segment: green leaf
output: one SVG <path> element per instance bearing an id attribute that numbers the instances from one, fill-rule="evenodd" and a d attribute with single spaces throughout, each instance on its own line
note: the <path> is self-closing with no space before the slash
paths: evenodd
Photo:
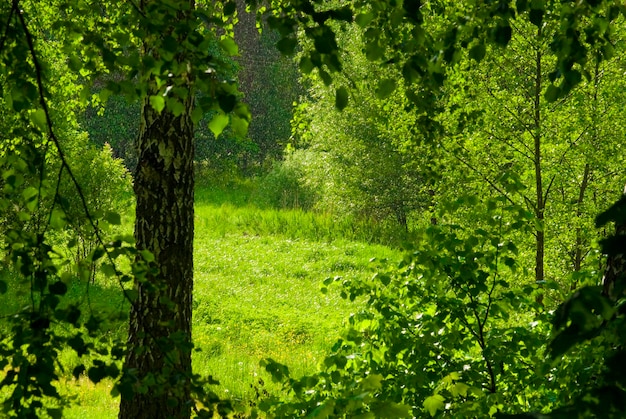
<path id="1" fill-rule="evenodd" d="M 466 398 L 467 394 L 467 390 L 468 391 L 470 387 L 466 384 L 465 383 L 457 382 L 449 389 L 450 393 L 455 397 L 461 396 Z"/>
<path id="2" fill-rule="evenodd" d="M 249 123 L 248 119 L 242 118 L 239 117 L 235 115 L 231 120 L 231 126 L 233 131 L 240 137 L 244 137 L 247 135 L 248 131 Z"/>
<path id="3" fill-rule="evenodd" d="M 300 59 L 299 66 L 300 71 L 305 74 L 310 74 L 315 67 L 313 62 L 312 61 L 308 56 L 305 56 Z"/>
<path id="4" fill-rule="evenodd" d="M 96 384 L 106 377 L 106 371 L 104 367 L 99 365 L 100 366 L 94 366 L 90 367 L 87 373 L 88 376 L 91 381 Z"/>
<path id="5" fill-rule="evenodd" d="M 314 39 L 314 44 L 315 48 L 319 53 L 324 54 L 330 54 L 334 52 L 339 48 L 335 39 L 335 35 L 333 31 L 329 29 L 327 29 L 320 32 Z"/>
<path id="6" fill-rule="evenodd" d="M 61 228 L 66 226 L 67 222 L 66 216 L 64 212 L 62 210 L 55 208 L 52 212 L 50 219 L 50 225 L 55 228 Z"/>
<path id="7" fill-rule="evenodd" d="M 388 402 L 379 407 L 376 408 L 374 412 L 375 413 L 374 417 L 378 418 L 389 419 L 395 419 L 411 417 L 411 410 L 410 406 L 402 404 L 392 402 Z"/>
<path id="8" fill-rule="evenodd" d="M 204 113 L 201 107 L 200 106 L 196 106 L 193 110 L 191 116 L 192 121 L 195 125 L 196 124 L 201 121 L 204 115 Z"/>
<path id="9" fill-rule="evenodd" d="M 91 253 L 88 257 L 90 261 L 95 262 L 100 259 L 106 254 L 105 250 L 101 247 L 96 247 Z"/>
<path id="10" fill-rule="evenodd" d="M 396 81 L 393 79 L 385 79 L 379 82 L 378 87 L 376 91 L 376 96 L 380 99 L 384 99 L 390 96 L 394 91 L 396 87 Z"/>
<path id="11" fill-rule="evenodd" d="M 332 77 L 327 72 L 320 68 L 318 70 L 320 77 L 325 85 L 329 87 L 332 83 Z"/>
<path id="12" fill-rule="evenodd" d="M 156 259 L 155 258 L 151 251 L 146 250 L 142 250 L 138 253 L 140 253 L 143 260 L 147 262 L 152 262 Z"/>
<path id="13" fill-rule="evenodd" d="M 72 374 L 75 379 L 79 379 L 80 375 L 82 375 L 85 371 L 86 369 L 84 365 L 82 364 L 77 366 L 73 369 Z"/>
<path id="14" fill-rule="evenodd" d="M 77 354 L 80 357 L 88 353 L 88 349 L 86 344 L 82 337 L 83 336 L 77 335 L 71 338 L 67 341 L 69 345 Z M 84 366 L 83 369 L 84 371 Z"/>
<path id="15" fill-rule="evenodd" d="M 529 19 L 531 23 L 538 27 L 541 27 L 543 21 L 544 11 L 545 10 L 537 9 L 531 9 L 529 13 Z"/>
<path id="16" fill-rule="evenodd" d="M 31 114 L 31 118 L 33 122 L 37 128 L 44 132 L 48 130 L 46 114 L 43 109 L 37 109 Z"/>
<path id="17" fill-rule="evenodd" d="M 380 59 L 384 56 L 384 49 L 378 44 L 376 39 L 376 41 L 368 43 L 365 48 L 366 56 L 366 58 L 370 61 L 376 61 Z"/>
<path id="18" fill-rule="evenodd" d="M 237 97 L 231 94 L 227 94 L 225 95 L 223 94 L 218 96 L 218 101 L 220 108 L 224 113 L 228 113 L 232 112 L 235 107 L 237 103 Z"/>
<path id="19" fill-rule="evenodd" d="M 36 207 L 38 203 L 39 190 L 36 188 L 32 187 L 28 187 L 21 193 L 24 198 L 26 202 L 26 206 L 28 210 L 32 212 L 35 211 Z"/>
<path id="20" fill-rule="evenodd" d="M 118 213 L 110 211 L 106 211 L 104 218 L 109 224 L 114 225 L 121 225 L 121 217 Z"/>
<path id="21" fill-rule="evenodd" d="M 8 291 L 8 287 L 6 281 L 2 280 L 0 280 L 0 294 L 4 294 Z"/>
<path id="22" fill-rule="evenodd" d="M 493 38 L 496 44 L 500 46 L 507 46 L 512 36 L 512 30 L 508 23 L 498 25 L 493 32 Z"/>
<path id="23" fill-rule="evenodd" d="M 356 16 L 355 21 L 361 28 L 365 28 L 374 18 L 374 16 L 372 12 L 366 12 L 368 13 L 363 13 Z"/>
<path id="24" fill-rule="evenodd" d="M 223 8 L 223 12 L 224 16 L 233 16 L 236 11 L 236 2 L 232 1 L 230 1 L 226 3 Z"/>
<path id="25" fill-rule="evenodd" d="M 179 116 L 182 115 L 185 110 L 185 106 L 181 101 L 176 98 L 172 97 L 167 99 L 167 107 L 170 112 L 175 116 Z"/>
<path id="26" fill-rule="evenodd" d="M 223 113 L 217 113 L 213 118 L 208 124 L 209 128 L 216 138 L 220 137 L 219 136 L 228 125 L 230 120 L 229 116 Z"/>
<path id="27" fill-rule="evenodd" d="M 149 97 L 149 102 L 153 109 L 160 113 L 161 112 L 162 112 L 165 106 L 165 101 L 163 96 L 159 95 L 153 95 Z"/>
<path id="28" fill-rule="evenodd" d="M 124 291 L 125 297 L 132 303 L 136 301 L 139 296 L 139 294 L 137 290 L 133 289 L 129 289 Z"/>
<path id="29" fill-rule="evenodd" d="M 115 267 L 109 263 L 105 263 L 100 266 L 100 271 L 104 273 L 107 277 L 112 277 L 116 275 L 117 273 Z"/>
<path id="30" fill-rule="evenodd" d="M 337 109 L 341 111 L 342 110 L 348 105 L 348 92 L 346 88 L 343 86 L 336 90 L 335 105 Z"/>
<path id="31" fill-rule="evenodd" d="M 47 407 L 46 410 L 47 415 L 52 419 L 62 419 L 63 415 L 63 410 L 60 408 L 53 408 Z"/>
<path id="32" fill-rule="evenodd" d="M 426 398 L 423 404 L 424 408 L 428 411 L 431 416 L 435 416 L 438 410 L 444 410 L 444 397 L 438 394 L 436 394 L 427 398 Z"/>
<path id="33" fill-rule="evenodd" d="M 234 39 L 233 39 L 229 37 L 225 38 L 220 41 L 220 45 L 222 49 L 226 51 L 228 55 L 233 56 L 234 56 L 238 55 L 239 51 L 238 52 L 238 47 Z"/>
<path id="34" fill-rule="evenodd" d="M 377 374 L 370 374 L 360 382 L 360 388 L 364 390 L 378 390 L 382 388 L 383 375 Z"/>

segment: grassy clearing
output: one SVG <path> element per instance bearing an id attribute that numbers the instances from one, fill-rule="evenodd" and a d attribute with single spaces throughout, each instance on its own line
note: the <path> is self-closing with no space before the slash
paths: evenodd
<path id="1" fill-rule="evenodd" d="M 244 404 L 253 400 L 258 379 L 263 378 L 267 391 L 278 391 L 258 365 L 261 359 L 270 357 L 289 366 L 294 375 L 312 372 L 335 341 L 347 316 L 358 308 L 359 302 L 351 303 L 340 298 L 336 289 L 324 295 L 318 289 L 325 278 L 339 276 L 349 279 L 370 274 L 370 258 L 395 258 L 396 253 L 388 247 L 342 238 L 351 227 L 347 224 L 334 222 L 330 217 L 298 211 L 261 210 L 247 205 L 246 190 L 227 191 L 205 188 L 197 192 L 196 219 L 194 311 L 193 335 L 195 344 L 201 351 L 194 354 L 193 365 L 195 372 L 215 377 L 222 384 L 213 391 Z M 78 360 L 72 350 L 65 350 L 60 356 L 69 376 L 61 382 L 60 389 L 64 397 L 75 405 L 66 409 L 65 418 L 116 418 L 118 400 L 110 396 L 111 382 L 107 381 L 94 385 L 86 379 L 72 380 L 69 373 Z M 115 282 L 97 279 L 96 284 L 89 287 L 89 298 L 85 297 L 86 286 L 78 282 L 69 285 L 69 296 L 99 312 L 108 311 L 122 315 L 110 323 L 107 339 L 125 339 L 127 327 L 123 315 L 127 309 Z"/>

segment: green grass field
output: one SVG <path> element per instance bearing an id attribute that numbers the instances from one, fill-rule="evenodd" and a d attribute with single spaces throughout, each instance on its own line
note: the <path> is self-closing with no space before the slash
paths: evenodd
<path id="1" fill-rule="evenodd" d="M 280 391 L 258 364 L 261 359 L 269 357 L 288 365 L 295 376 L 313 371 L 336 340 L 348 315 L 359 308 L 359 302 L 348 302 L 339 297 L 339 289 L 333 288 L 326 294 L 319 292 L 322 281 L 329 277 L 353 278 L 372 275 L 370 258 L 397 258 L 397 252 L 388 247 L 356 240 L 357 235 L 362 238 L 375 233 L 360 232 L 348 223 L 335 221 L 329 216 L 297 211 L 262 210 L 246 204 L 246 192 L 203 189 L 197 192 L 195 246 L 195 272 L 193 338 L 199 352 L 194 353 L 193 366 L 195 372 L 219 380 L 221 384 L 212 391 L 243 406 L 255 399 L 255 388 L 261 379 L 267 392 Z M 70 373 L 78 358 L 69 348 L 60 355 L 68 376 L 62 379 L 60 391 L 72 405 L 66 408 L 64 417 L 86 419 L 116 418 L 118 400 L 109 395 L 113 383 L 107 380 L 95 385 L 85 378 L 74 380 Z M 71 284 L 69 296 L 91 305 L 92 309 L 123 314 L 127 309 L 116 282 L 99 278 L 90 287 L 78 282 Z M 126 321 L 111 321 L 106 339 L 125 339 Z M 130 220 L 125 227 L 130 231 L 132 224 Z M 89 288 L 89 298 L 84 297 Z"/>

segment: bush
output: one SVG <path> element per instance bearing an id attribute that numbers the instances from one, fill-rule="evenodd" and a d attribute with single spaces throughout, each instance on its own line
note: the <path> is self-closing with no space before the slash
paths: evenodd
<path id="1" fill-rule="evenodd" d="M 284 161 L 276 161 L 273 166 L 272 170 L 259 182 L 259 186 L 252 196 L 252 202 L 261 207 L 269 207 L 279 209 L 300 209 L 307 210 L 312 208 L 316 200 L 316 195 L 315 188 L 305 182 L 302 158 L 306 158 L 305 151 L 296 151 L 294 152 L 288 152 Z"/>
<path id="2" fill-rule="evenodd" d="M 90 144 L 87 135 L 83 133 L 77 135 L 67 151 L 67 157 L 70 162 L 70 168 L 80 187 L 85 203 L 81 198 L 67 171 L 64 172 L 59 190 L 60 196 L 58 204 L 65 214 L 68 222 L 68 231 L 70 236 L 76 240 L 69 240 L 75 253 L 75 259 L 77 263 L 84 259 L 97 246 L 95 232 L 84 207 L 86 205 L 95 224 L 100 228 L 104 225 L 97 219 L 112 220 L 116 218 L 115 214 L 121 214 L 126 212 L 132 202 L 132 182 L 131 175 L 125 167 L 123 159 L 113 158 L 113 148 L 106 142 L 102 148 L 96 147 Z"/>

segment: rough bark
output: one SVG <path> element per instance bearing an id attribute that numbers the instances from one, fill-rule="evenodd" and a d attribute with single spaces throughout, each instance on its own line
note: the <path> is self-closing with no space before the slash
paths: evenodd
<path id="1" fill-rule="evenodd" d="M 185 82 L 187 92 L 178 98 L 185 107 L 181 115 L 174 115 L 167 107 L 160 113 L 153 109 L 148 100 L 150 94 L 159 94 L 152 80 L 153 87 L 143 103 L 140 130 L 137 142 L 138 163 L 133 184 L 137 200 L 136 209 L 135 234 L 137 250 L 149 250 L 155 258 L 149 265 L 159 271 L 150 271 L 146 279 L 136 281 L 135 286 L 138 296 L 131 309 L 129 326 L 128 349 L 125 361 L 123 381 L 131 391 L 122 391 L 119 419 L 131 419 L 189 418 L 192 406 L 190 391 L 191 359 L 191 331 L 193 276 L 194 198 L 194 131 L 191 117 L 193 98 L 190 83 Z M 146 42 L 144 49 L 146 54 L 156 54 Z M 183 74 L 180 80 L 187 80 L 187 76 Z M 178 17 L 184 19 L 182 12 Z"/>
<path id="2" fill-rule="evenodd" d="M 128 348 L 125 369 L 135 371 L 138 388 L 146 377 L 156 376 L 157 383 L 148 389 L 147 394 L 134 393 L 132 398 L 122 398 L 119 418 L 188 418 L 190 413 L 188 374 L 191 370 L 191 317 L 193 280 L 194 188 L 193 165 L 193 125 L 190 117 L 191 103 L 190 97 L 186 104 L 187 111 L 178 117 L 167 111 L 158 114 L 146 103 L 143 109 L 141 130 L 138 142 L 139 157 L 134 187 L 137 198 L 135 233 L 137 249 L 148 250 L 155 256 L 154 265 L 160 270 L 156 277 L 148 277 L 149 281 L 137 283 L 138 297 L 131 309 Z"/>

